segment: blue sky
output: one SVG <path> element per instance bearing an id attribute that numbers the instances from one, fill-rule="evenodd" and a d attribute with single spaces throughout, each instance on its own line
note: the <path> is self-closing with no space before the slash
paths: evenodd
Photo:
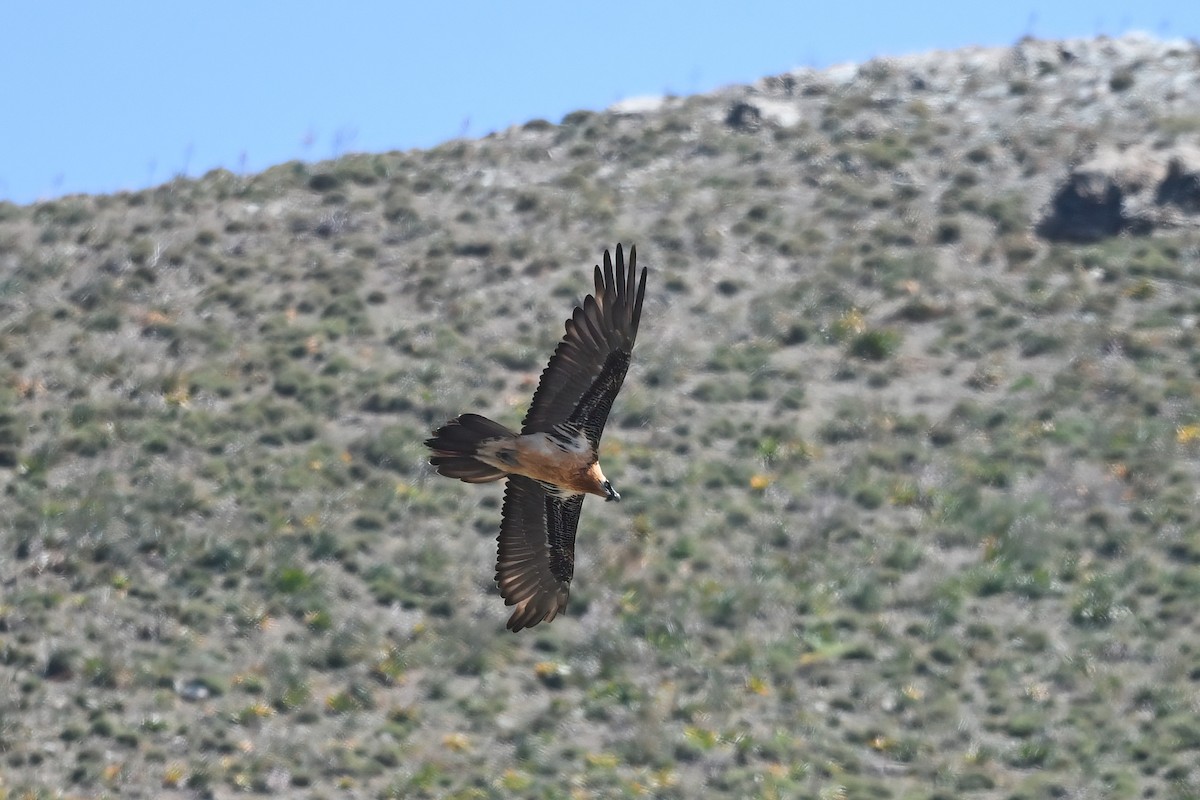
<path id="1" fill-rule="evenodd" d="M 155 185 L 180 174 L 199 175 L 218 166 L 249 173 L 292 159 L 319 160 L 340 154 L 426 147 L 464 135 L 475 137 L 539 116 L 556 122 L 573 109 L 602 109 L 623 98 L 649 94 L 703 92 L 790 69 L 977 44 L 1008 46 L 1025 34 L 1043 38 L 1086 37 L 1142 30 L 1164 38 L 1200 38 L 1200 2 L 1185 0 L 993 3 L 932 0 L 901 2 L 625 2 L 372 2 L 257 2 L 253 0 L 66 2 L 55 0 L 5 0 L 0 11 L 0 199 L 24 203 L 76 192 L 106 192 Z"/>

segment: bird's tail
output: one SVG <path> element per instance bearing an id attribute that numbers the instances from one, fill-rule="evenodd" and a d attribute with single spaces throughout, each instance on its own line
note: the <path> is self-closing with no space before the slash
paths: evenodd
<path id="1" fill-rule="evenodd" d="M 482 483 L 498 480 L 509 474 L 504 470 L 475 458 L 481 446 L 499 439 L 513 439 L 517 435 L 501 424 L 476 414 L 463 414 L 437 429 L 425 443 L 433 452 L 429 462 L 442 475 L 471 483 Z"/>

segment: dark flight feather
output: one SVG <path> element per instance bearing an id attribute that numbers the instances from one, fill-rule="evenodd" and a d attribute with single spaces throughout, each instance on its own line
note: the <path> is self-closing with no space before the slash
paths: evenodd
<path id="1" fill-rule="evenodd" d="M 507 605 L 517 605 L 506 626 L 511 630 L 517 631 L 544 621 L 551 621 L 566 605 L 574 569 L 574 543 L 583 497 L 579 495 L 563 500 L 550 495 L 536 480 L 512 474 L 508 479 L 502 510 L 502 522 L 498 542 L 496 582 Z"/>
<path id="2" fill-rule="evenodd" d="M 542 374 L 528 412 L 522 424 L 522 433 L 545 431 L 564 421 L 576 422 L 584 429 L 593 447 L 597 447 L 614 400 L 621 387 L 628 368 L 640 320 L 647 270 L 643 269 L 639 276 L 636 269 L 636 248 L 631 248 L 627 271 L 622 247 L 617 245 L 615 270 L 609 251 L 605 251 L 603 271 L 598 265 L 594 272 L 595 294 L 587 296 L 566 323 L 564 335 Z"/>

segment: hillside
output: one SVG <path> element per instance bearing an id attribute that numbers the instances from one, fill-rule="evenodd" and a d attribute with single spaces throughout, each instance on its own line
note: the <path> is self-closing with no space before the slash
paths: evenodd
<path id="1" fill-rule="evenodd" d="M 462 797 L 1183 798 L 1200 796 L 1200 349 L 1200 46 L 1133 37 L 936 53 L 777 76 L 703 96 L 637 100 L 422 151 L 354 156 L 242 176 L 220 171 L 143 191 L 0 209 L 0 797 Z M 517 425 L 569 312 L 590 286 L 592 265 L 619 240 L 651 270 L 638 350 L 606 435 L 603 464 L 624 502 L 585 504 L 568 616 L 514 636 L 492 581 L 501 487 L 464 485 L 433 474 L 421 443 L 432 427 L 468 409 Z"/>

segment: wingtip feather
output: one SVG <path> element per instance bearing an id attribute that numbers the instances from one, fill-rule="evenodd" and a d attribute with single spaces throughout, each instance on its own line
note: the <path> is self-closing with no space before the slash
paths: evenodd
<path id="1" fill-rule="evenodd" d="M 569 589 L 561 588 L 554 596 L 543 596 L 533 595 L 514 604 L 516 607 L 506 624 L 506 628 L 514 633 L 526 628 L 531 628 L 543 622 L 548 623 L 552 622 L 560 613 L 564 612 L 569 595 Z"/>
<path id="2" fill-rule="evenodd" d="M 630 328 L 632 337 L 636 338 L 637 332 L 639 327 L 648 273 L 648 268 L 643 267 L 638 284 L 634 303 L 631 314 L 631 323 Z"/>

